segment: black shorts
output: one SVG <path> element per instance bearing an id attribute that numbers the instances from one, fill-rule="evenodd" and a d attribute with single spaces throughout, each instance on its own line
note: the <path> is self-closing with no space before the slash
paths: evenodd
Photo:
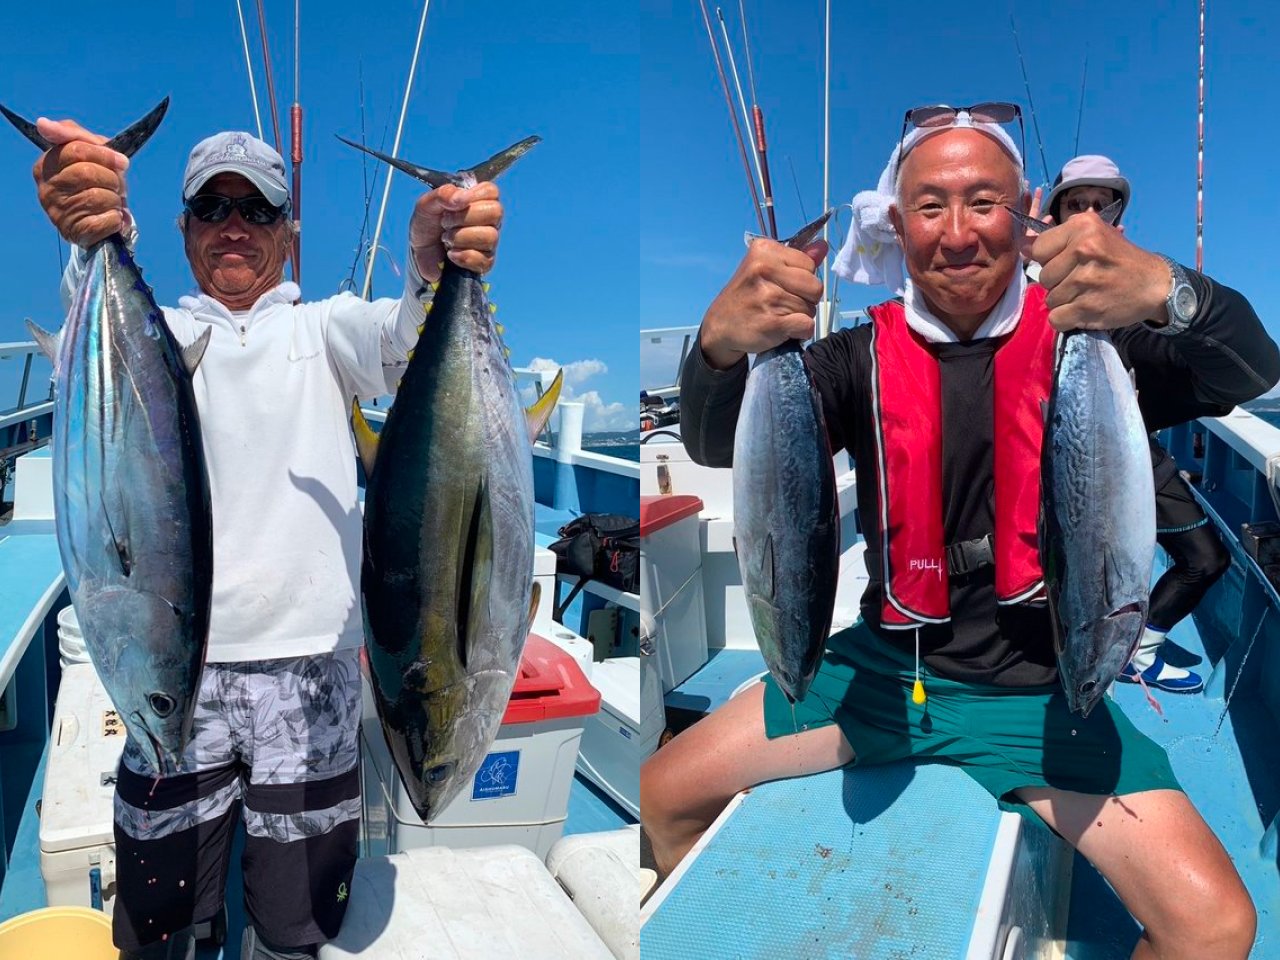
<path id="1" fill-rule="evenodd" d="M 341 929 L 357 855 L 360 806 L 358 755 L 360 676 L 355 650 L 332 655 L 251 663 L 206 664 L 191 741 L 174 776 L 158 778 L 138 749 L 127 743 L 119 769 L 115 806 L 117 896 L 113 922 L 115 946 L 131 951 L 215 915 L 221 910 L 234 830 L 243 813 L 246 829 L 243 869 L 247 917 L 267 943 L 286 949 L 330 941 Z"/>

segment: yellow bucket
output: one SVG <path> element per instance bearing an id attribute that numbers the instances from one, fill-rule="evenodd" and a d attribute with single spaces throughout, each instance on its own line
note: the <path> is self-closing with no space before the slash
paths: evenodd
<path id="1" fill-rule="evenodd" d="M 112 943 L 112 920 L 103 912 L 85 907 L 68 907 L 64 906 L 39 909 L 17 916 L 0 925 L 0 960 L 118 960 L 118 951 Z"/>

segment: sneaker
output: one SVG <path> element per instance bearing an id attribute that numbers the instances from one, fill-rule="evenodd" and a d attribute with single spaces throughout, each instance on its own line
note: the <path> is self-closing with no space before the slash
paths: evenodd
<path id="1" fill-rule="evenodd" d="M 1148 687 L 1159 689 L 1169 693 L 1182 694 L 1196 693 L 1203 689 L 1204 681 L 1199 674 L 1168 665 L 1161 657 L 1157 656 L 1153 664 L 1141 674 L 1142 679 Z M 1129 663 L 1117 677 L 1120 682 L 1138 683 L 1139 675 L 1133 665 Z"/>

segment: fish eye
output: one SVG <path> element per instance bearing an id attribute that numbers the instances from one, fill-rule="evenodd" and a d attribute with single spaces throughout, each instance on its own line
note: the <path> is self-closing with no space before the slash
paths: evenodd
<path id="1" fill-rule="evenodd" d="M 1093 692 L 1097 685 L 1097 682 L 1092 679 L 1081 684 L 1079 688 L 1079 693 L 1082 695 L 1087 695 Z"/>
<path id="2" fill-rule="evenodd" d="M 159 717 L 164 718 L 170 715 L 176 707 L 176 701 L 171 697 L 161 692 L 154 692 L 148 696 L 148 701 L 152 709 Z"/>
<path id="3" fill-rule="evenodd" d="M 425 779 L 427 783 L 437 785 L 446 781 L 451 774 L 454 768 L 454 763 L 445 763 L 432 767 L 425 771 Z"/>

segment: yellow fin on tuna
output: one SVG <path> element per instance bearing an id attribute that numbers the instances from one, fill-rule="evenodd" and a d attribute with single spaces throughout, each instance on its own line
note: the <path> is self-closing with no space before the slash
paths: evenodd
<path id="1" fill-rule="evenodd" d="M 525 410 L 529 439 L 532 444 L 546 427 L 560 395 L 563 382 L 563 370 L 560 370 L 547 390 L 532 405 Z"/>
<path id="2" fill-rule="evenodd" d="M 353 398 L 352 405 L 352 425 L 358 452 L 365 470 L 366 476 L 372 474 L 376 460 L 379 438 L 369 425 L 359 405 L 358 398 Z"/>

